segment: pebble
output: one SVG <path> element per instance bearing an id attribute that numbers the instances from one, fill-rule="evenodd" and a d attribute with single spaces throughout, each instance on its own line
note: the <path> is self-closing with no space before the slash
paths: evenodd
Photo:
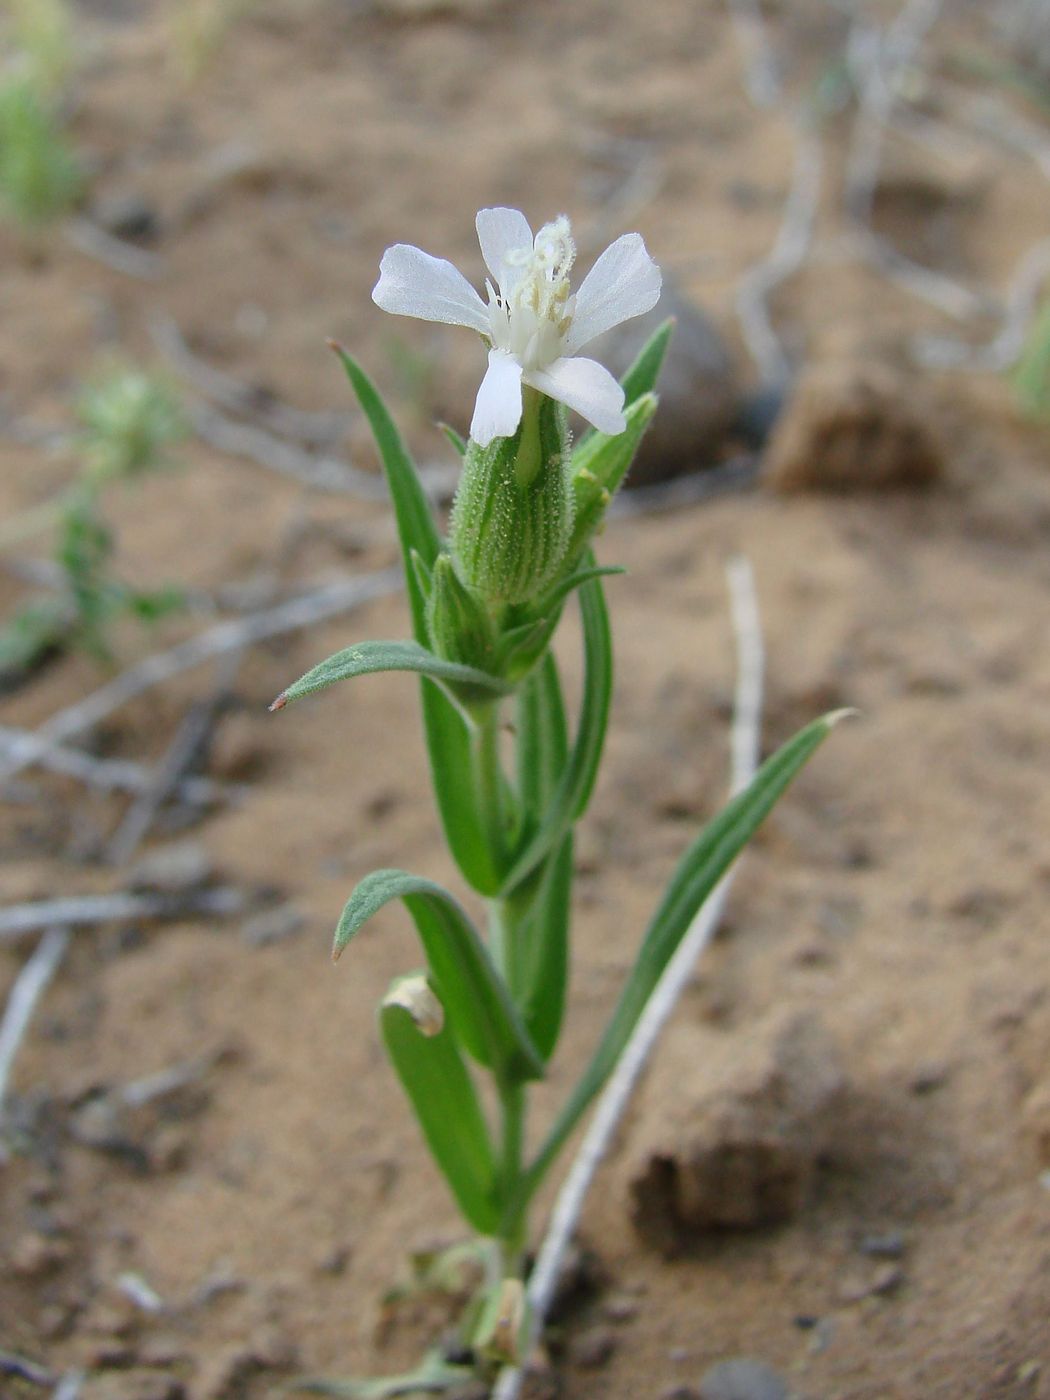
<path id="1" fill-rule="evenodd" d="M 870 1257 L 888 1260 L 899 1260 L 905 1252 L 905 1239 L 900 1231 L 888 1231 L 884 1233 L 870 1234 L 863 1236 L 858 1246 L 861 1253 Z"/>
<path id="2" fill-rule="evenodd" d="M 154 205 L 140 192 L 132 190 L 117 190 L 97 196 L 92 202 L 91 212 L 94 222 L 115 237 L 140 243 L 156 243 L 160 233 L 160 220 Z"/>
<path id="3" fill-rule="evenodd" d="M 133 866 L 127 881 L 129 889 L 175 894 L 193 891 L 208 883 L 216 873 L 214 864 L 205 846 L 197 841 L 178 841 L 155 847 L 147 853 Z"/>
<path id="4" fill-rule="evenodd" d="M 706 1372 L 700 1380 L 699 1391 L 700 1400 L 787 1400 L 788 1388 L 780 1376 L 763 1362 L 747 1358 L 737 1358 L 720 1363 Z"/>
<path id="5" fill-rule="evenodd" d="M 641 1236 L 663 1252 L 673 1255 L 701 1230 L 748 1229 L 784 1221 L 797 1213 L 812 1182 L 818 1157 L 832 1145 L 846 1082 L 834 1046 L 818 1017 L 806 1014 L 775 1015 L 756 1029 L 743 1049 L 736 1038 L 692 1027 L 677 1028 L 667 1039 L 662 1055 L 663 1083 L 656 1073 L 633 1132 L 642 1145 L 628 1163 L 632 1218 Z"/>

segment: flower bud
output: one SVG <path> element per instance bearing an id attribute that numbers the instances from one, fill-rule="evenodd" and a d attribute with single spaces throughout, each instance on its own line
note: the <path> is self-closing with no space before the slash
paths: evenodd
<path id="1" fill-rule="evenodd" d="M 467 589 L 458 576 L 449 554 L 440 554 L 435 562 L 431 574 L 426 616 L 431 649 L 443 659 L 488 671 L 492 669 L 496 640 L 494 627 L 490 616 L 478 599 Z"/>
<path id="2" fill-rule="evenodd" d="M 521 425 L 513 436 L 494 439 L 486 448 L 472 441 L 468 445 L 451 518 L 451 544 L 463 581 L 489 606 L 528 602 L 556 579 L 565 560 L 574 520 L 575 498 L 569 463 L 569 441 L 565 410 L 558 403 L 526 387 Z"/>

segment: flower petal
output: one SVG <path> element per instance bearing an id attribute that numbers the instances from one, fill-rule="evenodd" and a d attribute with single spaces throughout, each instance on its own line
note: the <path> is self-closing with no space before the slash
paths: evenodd
<path id="1" fill-rule="evenodd" d="M 495 438 L 510 436 L 517 430 L 522 414 L 521 367 L 515 359 L 505 351 L 494 349 L 489 352 L 488 368 L 479 389 L 470 430 L 471 438 L 484 448 Z"/>
<path id="2" fill-rule="evenodd" d="M 626 424 L 623 409 L 625 395 L 621 386 L 605 367 L 593 360 L 581 357 L 557 359 L 544 370 L 529 370 L 524 377 L 527 383 L 577 412 L 591 424 L 606 434 L 615 435 L 624 431 Z"/>
<path id="3" fill-rule="evenodd" d="M 659 299 L 662 281 L 660 270 L 650 257 L 640 234 L 632 233 L 620 237 L 601 254 L 577 292 L 573 321 L 567 336 L 566 347 L 571 354 L 605 331 L 652 308 Z"/>
<path id="4" fill-rule="evenodd" d="M 505 260 L 508 253 L 521 249 L 531 249 L 533 245 L 533 233 L 524 215 L 519 211 L 507 207 L 481 209 L 476 216 L 476 229 L 486 267 L 496 283 L 503 287 L 506 279 Z"/>
<path id="5" fill-rule="evenodd" d="M 386 249 L 380 264 L 380 278 L 372 293 L 372 299 L 380 308 L 392 313 L 440 323 L 467 326 L 487 336 L 490 326 L 487 309 L 476 291 L 449 261 L 436 258 L 411 245 L 398 244 Z"/>

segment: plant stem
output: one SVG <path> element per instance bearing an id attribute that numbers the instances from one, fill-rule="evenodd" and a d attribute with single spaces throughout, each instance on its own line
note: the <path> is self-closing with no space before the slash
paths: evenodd
<path id="1" fill-rule="evenodd" d="M 498 868 L 503 866 L 506 847 L 506 815 L 504 807 L 504 783 L 499 754 L 499 730 L 500 716 L 499 701 L 493 701 L 475 707 L 472 740 L 473 775 L 477 807 L 483 830 L 487 833 L 489 845 Z"/>
<path id="2" fill-rule="evenodd" d="M 504 1084 L 499 1086 L 503 1133 L 502 1156 L 503 1195 L 508 1204 L 520 1198 L 520 1183 L 523 1155 L 526 1100 L 526 1090 L 523 1084 Z M 502 1249 L 503 1277 L 520 1277 L 522 1259 L 524 1210 L 511 1208 L 505 1215 L 501 1227 L 499 1242 Z"/>

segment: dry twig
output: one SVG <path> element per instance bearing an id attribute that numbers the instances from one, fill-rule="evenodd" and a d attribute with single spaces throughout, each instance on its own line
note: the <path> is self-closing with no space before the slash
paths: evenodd
<path id="1" fill-rule="evenodd" d="M 162 258 L 114 236 L 84 216 L 75 216 L 67 221 L 63 230 L 69 243 L 81 253 L 98 261 L 111 269 L 138 280 L 153 281 L 158 279 L 166 268 Z"/>
<path id="2" fill-rule="evenodd" d="M 39 752 L 32 762 L 49 771 L 76 779 L 87 786 L 103 792 L 121 791 L 133 794 L 142 794 L 152 791 L 156 781 L 156 774 L 143 765 L 130 760 L 96 758 L 79 750 L 54 744 Z M 242 797 L 248 790 L 245 786 L 225 783 L 205 777 L 183 777 L 173 790 L 173 794 L 186 803 L 205 806 Z M 36 744 L 38 737 L 29 731 L 9 726 L 0 726 L 0 750 L 24 750 L 26 746 Z"/>
<path id="3" fill-rule="evenodd" d="M 158 314 L 151 318 L 149 329 L 154 343 L 186 381 L 212 402 L 234 413 L 254 419 L 279 436 L 296 440 L 310 447 L 330 446 L 348 430 L 353 420 L 347 413 L 303 410 L 280 401 L 212 365 L 192 351 L 177 322 L 170 316 Z"/>
<path id="4" fill-rule="evenodd" d="M 808 251 L 820 195 L 822 168 L 822 154 L 819 139 L 813 130 L 800 122 L 796 127 L 796 146 L 792 182 L 785 202 L 782 221 L 774 246 L 767 257 L 747 272 L 736 291 L 736 308 L 748 348 L 765 382 L 777 384 L 790 377 L 790 363 L 771 322 L 767 298 L 773 290 L 801 267 Z"/>
<path id="5" fill-rule="evenodd" d="M 780 98 L 781 84 L 759 0 L 727 0 L 730 16 L 745 66 L 745 86 L 752 103 L 761 108 L 771 108 Z"/>
<path id="6" fill-rule="evenodd" d="M 0 762 L 0 781 L 7 780 L 74 736 L 90 729 L 122 706 L 160 684 L 211 659 L 264 640 L 301 629 L 395 591 L 401 585 L 401 570 L 393 568 L 339 581 L 267 609 L 226 621 L 164 652 L 154 654 L 72 706 L 57 713 L 36 732 L 10 744 L 5 759 Z"/>
<path id="7" fill-rule="evenodd" d="M 522 1351 L 527 1355 L 537 1339 L 556 1287 L 564 1256 L 577 1225 L 587 1191 L 620 1122 L 641 1071 L 721 917 L 732 878 L 731 870 L 714 890 L 697 915 L 655 989 L 599 1101 L 592 1120 L 556 1200 L 548 1230 L 527 1286 L 530 1335 Z M 732 755 L 731 796 L 742 790 L 750 781 L 758 764 L 764 655 L 752 571 L 746 559 L 736 558 L 729 564 L 728 577 L 738 652 L 738 675 L 731 744 Z M 491 1400 L 517 1400 L 525 1374 L 521 1368 L 505 1368 L 498 1380 Z"/>
<path id="8" fill-rule="evenodd" d="M 175 893 L 121 893 L 79 896 L 25 902 L 0 910 L 0 946 L 11 944 L 40 929 L 54 926 L 81 927 L 139 919 L 168 920 L 204 916 L 233 916 L 244 912 L 250 902 L 245 892 L 232 886 Z"/>
<path id="9" fill-rule="evenodd" d="M 8 1084 L 14 1062 L 38 1001 L 57 970 L 68 947 L 70 937 L 68 928 L 60 926 L 49 926 L 17 977 L 11 989 L 0 1028 L 0 1125 L 2 1125 Z"/>

